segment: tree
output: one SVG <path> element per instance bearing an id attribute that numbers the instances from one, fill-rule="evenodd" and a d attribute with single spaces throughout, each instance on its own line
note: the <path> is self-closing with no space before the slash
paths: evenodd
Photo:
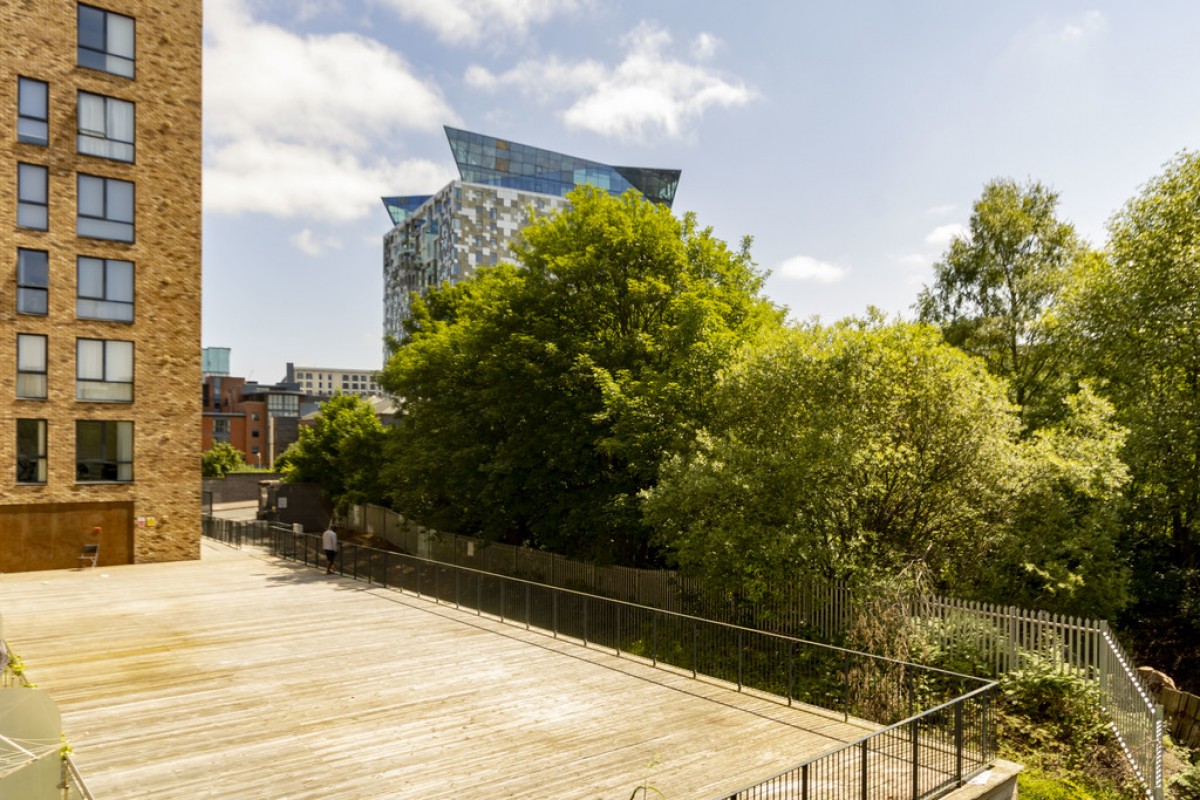
<path id="1" fill-rule="evenodd" d="M 473 279 L 434 290 L 415 302 L 405 336 L 381 377 L 384 387 L 404 400 L 404 418 L 389 454 L 389 481 L 396 506 L 432 525 L 609 561 L 643 563 L 652 560 L 637 493 L 654 483 L 661 455 L 687 447 L 708 413 L 712 380 L 727 354 L 761 327 L 779 324 L 781 313 L 760 296 L 761 282 L 745 247 L 736 254 L 688 215 L 681 219 L 631 192 L 618 199 L 588 186 L 572 192 L 570 208 L 527 227 L 516 253 L 520 265 L 481 270 Z"/>
<path id="2" fill-rule="evenodd" d="M 227 442 L 216 442 L 209 451 L 202 454 L 202 477 L 225 477 L 228 473 L 239 471 L 246 467 L 243 454 Z"/>
<path id="3" fill-rule="evenodd" d="M 1145 659 L 1200 687 L 1200 498 L 1200 213 L 1200 153 L 1183 153 L 1176 158 L 1111 220 L 1108 252 L 1081 265 L 1064 312 L 1086 370 L 1101 380 L 1130 434 L 1123 455 L 1131 471 L 1127 547 L 1133 555 L 1135 600 L 1127 624 Z"/>
<path id="4" fill-rule="evenodd" d="M 921 292 L 917 305 L 921 320 L 939 325 L 947 341 L 985 360 L 991 372 L 1009 380 L 1012 400 L 1021 407 L 1024 419 L 1035 427 L 1066 389 L 1056 382 L 1063 350 L 1053 342 L 1053 317 L 1049 312 L 1082 248 L 1071 225 L 1055 218 L 1059 195 L 1036 181 L 1022 186 L 1011 180 L 999 179 L 989 182 L 973 208 L 968 234 L 955 238 L 941 260 L 935 266 L 935 283 Z"/>
<path id="5" fill-rule="evenodd" d="M 1026 439 L 1002 381 L 989 373 L 982 361 L 946 344 L 932 326 L 885 321 L 874 316 L 830 326 L 811 325 L 764 335 L 722 373 L 715 400 L 717 411 L 694 453 L 672 457 L 644 502 L 647 518 L 684 573 L 701 579 L 706 587 L 755 603 L 805 579 L 838 579 L 866 589 L 894 581 L 972 597 L 998 590 L 1007 598 L 1016 590 L 1033 606 L 1058 611 L 1119 607 L 1124 574 L 1113 548 L 1117 517 L 1108 509 L 1124 485 L 1124 469 L 1116 455 L 1123 437 L 1111 421 L 1111 408 L 1087 389 L 1070 399 L 1062 421 Z"/>
<path id="6" fill-rule="evenodd" d="M 379 478 L 385 434 L 383 427 L 370 405 L 356 395 L 338 393 L 322 405 L 313 425 L 300 427 L 299 438 L 276 461 L 276 468 L 286 482 L 311 482 L 320 484 L 337 511 L 342 512 L 351 504 L 369 502 L 382 502 L 384 498 Z"/>
<path id="7" fill-rule="evenodd" d="M 982 363 L 943 342 L 935 329 L 918 324 L 886 323 L 877 317 L 825 327 L 814 325 L 767 335 L 721 376 L 714 424 L 695 453 L 671 459 L 658 486 L 648 493 L 646 512 L 663 542 L 676 554 L 681 570 L 748 599 L 761 598 L 808 575 L 863 583 L 907 570 L 943 583 L 975 563 L 1005 519 L 1012 494 L 1018 423 L 1001 382 L 987 373 Z"/>

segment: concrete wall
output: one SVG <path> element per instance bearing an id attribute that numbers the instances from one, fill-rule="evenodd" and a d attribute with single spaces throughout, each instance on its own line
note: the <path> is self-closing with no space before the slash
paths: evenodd
<path id="1" fill-rule="evenodd" d="M 213 504 L 259 501 L 259 483 L 264 480 L 278 480 L 280 476 L 275 473 L 263 472 L 261 473 L 232 473 L 223 478 L 202 478 L 202 490 L 206 493 L 212 492 L 212 500 Z"/>

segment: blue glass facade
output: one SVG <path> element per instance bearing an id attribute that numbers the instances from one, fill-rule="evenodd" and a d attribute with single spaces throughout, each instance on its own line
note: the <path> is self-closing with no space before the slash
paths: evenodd
<path id="1" fill-rule="evenodd" d="M 579 185 L 592 185 L 618 196 L 632 187 L 652 201 L 671 207 L 678 184 L 681 170 L 612 166 L 476 133 L 445 127 L 445 131 L 463 181 L 524 191 L 563 196 Z"/>
<path id="2" fill-rule="evenodd" d="M 382 200 L 394 224 L 399 225 L 406 221 L 411 214 L 432 197 L 432 195 L 416 195 L 410 196 L 382 197 Z"/>

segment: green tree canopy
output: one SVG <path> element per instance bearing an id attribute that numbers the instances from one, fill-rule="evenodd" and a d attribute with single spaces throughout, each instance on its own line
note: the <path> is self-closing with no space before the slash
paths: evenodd
<path id="1" fill-rule="evenodd" d="M 1082 248 L 1071 225 L 1056 219 L 1058 194 L 1036 181 L 1023 185 L 999 178 L 988 183 L 974 205 L 967 234 L 954 239 L 935 268 L 935 284 L 922 290 L 917 305 L 921 320 L 939 325 L 947 341 L 985 359 L 991 372 L 1010 380 L 1011 400 L 1021 407 L 1025 419 L 1035 423 L 1065 390 L 1058 372 L 1063 349 L 1053 344 L 1053 317 L 1048 313 Z"/>
<path id="2" fill-rule="evenodd" d="M 210 450 L 202 454 L 202 477 L 225 477 L 228 473 L 238 471 L 246 467 L 243 454 L 227 442 L 215 442 Z"/>
<path id="3" fill-rule="evenodd" d="M 471 280 L 437 289 L 415 301 L 406 334 L 381 377 L 384 387 L 404 400 L 405 423 L 398 429 L 389 458 L 389 481 L 396 505 L 438 527 L 542 546 L 584 557 L 633 563 L 651 560 L 637 494 L 654 483 L 661 456 L 687 447 L 710 412 L 712 379 L 728 354 L 762 327 L 779 324 L 781 313 L 760 296 L 762 279 L 745 250 L 733 252 L 688 214 L 682 220 L 631 192 L 618 199 L 588 186 L 571 193 L 569 209 L 527 227 L 516 255 L 522 269 L 509 266 L 481 270 Z"/>
<path id="4" fill-rule="evenodd" d="M 287 482 L 313 482 L 321 485 L 326 495 L 340 512 L 353 503 L 382 502 L 383 498 L 379 474 L 382 463 L 385 432 L 372 407 L 358 396 L 338 393 L 323 404 L 312 426 L 301 426 L 298 439 L 276 461 L 276 468 Z"/>
<path id="5" fill-rule="evenodd" d="M 1109 248 L 1104 257 L 1091 259 L 1081 268 L 1064 313 L 1088 372 L 1104 381 L 1104 390 L 1118 408 L 1118 419 L 1130 430 L 1124 457 L 1132 476 L 1128 522 L 1137 599 L 1128 628 L 1138 640 L 1143 655 L 1178 677 L 1189 676 L 1193 686 L 1200 685 L 1200 497 L 1200 153 L 1183 153 L 1176 158 L 1111 220 Z"/>
<path id="6" fill-rule="evenodd" d="M 694 453 L 676 456 L 664 467 L 660 483 L 646 494 L 646 516 L 685 573 L 703 579 L 706 586 L 754 601 L 811 576 L 869 585 L 896 575 L 963 596 L 1002 583 L 1011 598 L 1013 576 L 1030 602 L 1057 610 L 1091 603 L 1121 570 L 1103 559 L 1111 555 L 1111 527 L 1098 509 L 1122 487 L 1123 473 L 1111 455 L 1121 444 L 1102 403 L 1089 393 L 1066 416 L 1073 421 L 1027 442 L 1003 381 L 990 374 L 982 362 L 945 343 L 936 329 L 920 324 L 888 323 L 877 318 L 779 331 L 762 337 L 721 375 L 711 427 Z M 1096 563 L 1109 571 L 1082 575 L 1082 569 Z M 1090 543 L 1099 531 L 1109 537 L 1109 546 Z M 1053 523 L 1039 524 L 1045 509 L 1054 509 Z"/>

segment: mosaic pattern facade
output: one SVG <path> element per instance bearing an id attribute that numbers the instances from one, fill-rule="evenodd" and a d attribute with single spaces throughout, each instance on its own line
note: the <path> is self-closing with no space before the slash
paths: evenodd
<path id="1" fill-rule="evenodd" d="M 613 166 L 446 126 L 445 131 L 461 177 L 435 194 L 381 198 L 395 227 L 384 236 L 384 335 L 399 339 L 409 312 L 412 293 L 421 294 L 444 282 L 454 283 L 472 274 L 476 268 L 513 260 L 510 243 L 516 234 L 535 217 L 566 207 L 565 195 L 579 185 L 593 185 L 617 196 L 633 188 L 654 202 L 671 206 L 681 174 L 679 170 Z"/>

